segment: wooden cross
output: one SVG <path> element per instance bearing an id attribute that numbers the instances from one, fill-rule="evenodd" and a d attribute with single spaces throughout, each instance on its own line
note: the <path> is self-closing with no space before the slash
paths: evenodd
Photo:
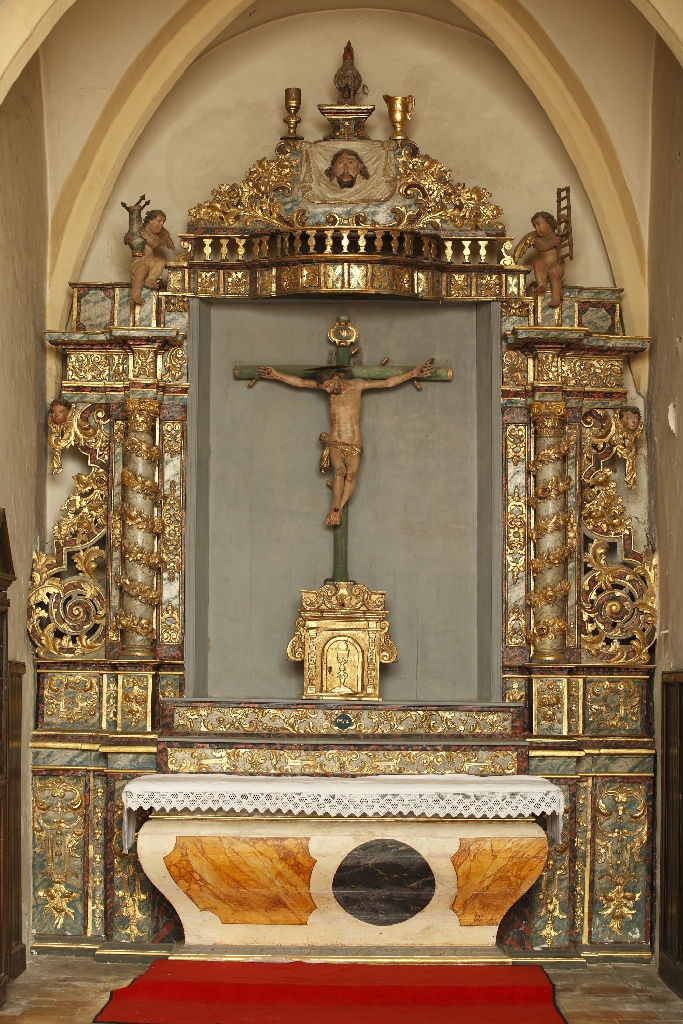
<path id="1" fill-rule="evenodd" d="M 358 330 L 351 325 L 349 318 L 340 316 L 328 333 L 328 338 L 336 347 L 334 364 L 325 367 L 285 366 L 264 367 L 240 365 L 234 367 L 235 380 L 249 380 L 248 387 L 253 387 L 258 380 L 264 377 L 282 381 L 295 387 L 328 389 L 318 381 L 318 373 L 340 367 L 346 380 L 368 381 L 367 388 L 393 387 L 392 378 L 403 378 L 395 384 L 410 380 L 419 391 L 422 381 L 452 381 L 452 367 L 433 367 L 430 361 L 421 367 L 388 366 L 388 356 L 380 365 L 372 367 L 351 365 L 350 358 L 359 350 L 352 347 L 358 339 Z M 335 402 L 343 404 L 345 395 L 338 397 L 338 392 L 329 392 L 333 425 L 330 435 L 321 434 L 321 441 L 326 445 L 320 467 L 324 472 L 330 459 L 335 470 L 335 479 L 346 480 L 345 488 L 353 490 L 356 469 L 363 449 L 359 445 L 347 443 L 335 433 L 335 413 L 343 420 L 344 410 L 335 407 Z M 345 498 L 340 504 L 341 508 L 331 508 L 326 524 L 334 526 L 334 544 L 333 581 L 338 582 L 348 581 L 348 505 Z M 357 392 L 357 426 L 359 431 L 361 390 L 357 385 L 351 391 Z M 342 485 L 341 481 L 333 491 L 335 498 Z"/>

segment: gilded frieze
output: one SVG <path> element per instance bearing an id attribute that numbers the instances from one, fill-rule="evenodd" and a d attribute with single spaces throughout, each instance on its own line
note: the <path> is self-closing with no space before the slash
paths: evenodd
<path id="1" fill-rule="evenodd" d="M 100 714 L 99 676 L 95 674 L 64 673 L 46 675 L 43 694 L 43 726 L 72 727 L 86 728 L 98 726 Z"/>
<path id="2" fill-rule="evenodd" d="M 460 773 L 478 775 L 494 775 L 517 774 L 517 755 L 515 750 L 507 749 L 453 750 L 432 752 L 423 750 L 387 750 L 328 748 L 319 750 L 301 749 L 244 748 L 178 747 L 167 748 L 168 771 L 173 772 L 214 772 L 275 775 L 319 775 L 432 774 Z"/>
<path id="3" fill-rule="evenodd" d="M 344 734 L 383 735 L 397 733 L 403 735 L 419 734 L 430 735 L 512 735 L 513 713 L 470 709 L 458 711 L 380 708 L 364 709 L 327 709 L 323 707 L 267 708 L 243 706 L 221 706 L 181 705 L 174 708 L 173 732 L 177 734 L 190 733 L 245 734 L 334 735 Z"/>
<path id="4" fill-rule="evenodd" d="M 586 732 L 595 735 L 626 735 L 643 733 L 646 713 L 645 680 L 630 677 L 616 678 L 587 678 L 585 687 L 586 723 Z"/>

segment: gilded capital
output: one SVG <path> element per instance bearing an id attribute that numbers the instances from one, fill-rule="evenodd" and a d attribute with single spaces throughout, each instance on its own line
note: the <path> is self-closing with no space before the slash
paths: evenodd
<path id="1" fill-rule="evenodd" d="M 566 416 L 566 402 L 543 401 L 541 402 L 533 402 L 531 406 L 531 416 L 537 436 L 559 437 L 563 435 Z"/>
<path id="2" fill-rule="evenodd" d="M 130 430 L 138 432 L 146 433 L 150 432 L 159 412 L 159 403 L 157 400 L 141 399 L 126 399 L 124 405 L 125 414 L 127 418 Z"/>

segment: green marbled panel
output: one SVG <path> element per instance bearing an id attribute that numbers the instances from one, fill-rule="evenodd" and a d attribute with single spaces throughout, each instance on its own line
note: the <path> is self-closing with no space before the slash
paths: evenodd
<path id="1" fill-rule="evenodd" d="M 55 728 L 75 730 L 81 732 L 88 729 L 99 728 L 101 711 L 100 706 L 100 673 L 66 672 L 45 674 L 43 688 L 43 729 Z"/>
<path id="2" fill-rule="evenodd" d="M 76 773 L 34 775 L 33 784 L 33 929 L 39 934 L 81 935 L 85 933 L 84 895 L 85 775 Z"/>
<path id="3" fill-rule="evenodd" d="M 529 757 L 529 774 L 542 776 L 553 775 L 569 776 L 577 774 L 577 757 L 562 756 L 560 751 L 559 756 Z"/>
<path id="4" fill-rule="evenodd" d="M 566 948 L 570 941 L 570 897 L 569 874 L 570 851 L 569 834 L 570 821 L 569 814 L 565 812 L 561 841 L 557 843 L 549 838 L 548 858 L 543 873 L 532 889 L 532 943 L 534 948 Z M 569 785 L 565 782 L 557 781 L 564 794 L 566 806 L 570 806 Z"/>
<path id="5" fill-rule="evenodd" d="M 152 926 L 151 885 L 146 877 L 138 860 L 135 843 L 128 854 L 124 854 L 121 847 L 122 804 L 121 795 L 123 788 L 132 776 L 121 779 L 116 779 L 114 789 L 115 799 L 113 844 L 114 854 L 114 866 L 113 879 L 108 883 L 113 887 L 114 899 L 112 925 L 112 938 L 114 942 L 148 943 L 152 938 Z"/>
<path id="6" fill-rule="evenodd" d="M 107 759 L 108 767 L 113 770 L 121 771 L 156 772 L 156 753 L 143 754 L 139 753 L 123 753 L 109 753 Z"/>
<path id="7" fill-rule="evenodd" d="M 646 680 L 626 677 L 589 677 L 585 679 L 584 696 L 584 733 L 588 735 L 621 736 L 645 734 L 645 717 L 646 711 L 645 692 Z"/>
<path id="8" fill-rule="evenodd" d="M 57 749 L 32 749 L 32 762 L 35 767 L 66 766 L 75 768 L 82 767 L 105 767 L 107 758 L 97 750 L 80 750 L 59 748 Z"/>
<path id="9" fill-rule="evenodd" d="M 649 886 L 646 867 L 646 849 L 648 841 L 647 801 L 649 788 L 645 781 L 626 781 L 619 779 L 596 779 L 594 805 L 593 828 L 594 835 L 592 920 L 590 938 L 592 943 L 644 943 L 647 899 Z"/>

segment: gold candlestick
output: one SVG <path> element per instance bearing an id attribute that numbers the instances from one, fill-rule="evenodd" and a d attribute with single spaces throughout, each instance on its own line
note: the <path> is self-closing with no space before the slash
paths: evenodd
<path id="1" fill-rule="evenodd" d="M 415 106 L 415 100 L 412 95 L 403 97 L 397 96 L 384 95 L 383 98 L 387 106 L 390 120 L 394 129 L 394 133 L 390 137 L 391 140 L 401 141 L 409 139 L 403 129 L 405 124 L 410 118 Z"/>
<path id="2" fill-rule="evenodd" d="M 285 106 L 290 115 L 282 120 L 288 127 L 288 133 L 280 138 L 284 139 L 296 140 L 304 138 L 297 134 L 297 127 L 301 120 L 297 115 L 301 105 L 301 90 L 298 88 L 285 88 Z"/>

